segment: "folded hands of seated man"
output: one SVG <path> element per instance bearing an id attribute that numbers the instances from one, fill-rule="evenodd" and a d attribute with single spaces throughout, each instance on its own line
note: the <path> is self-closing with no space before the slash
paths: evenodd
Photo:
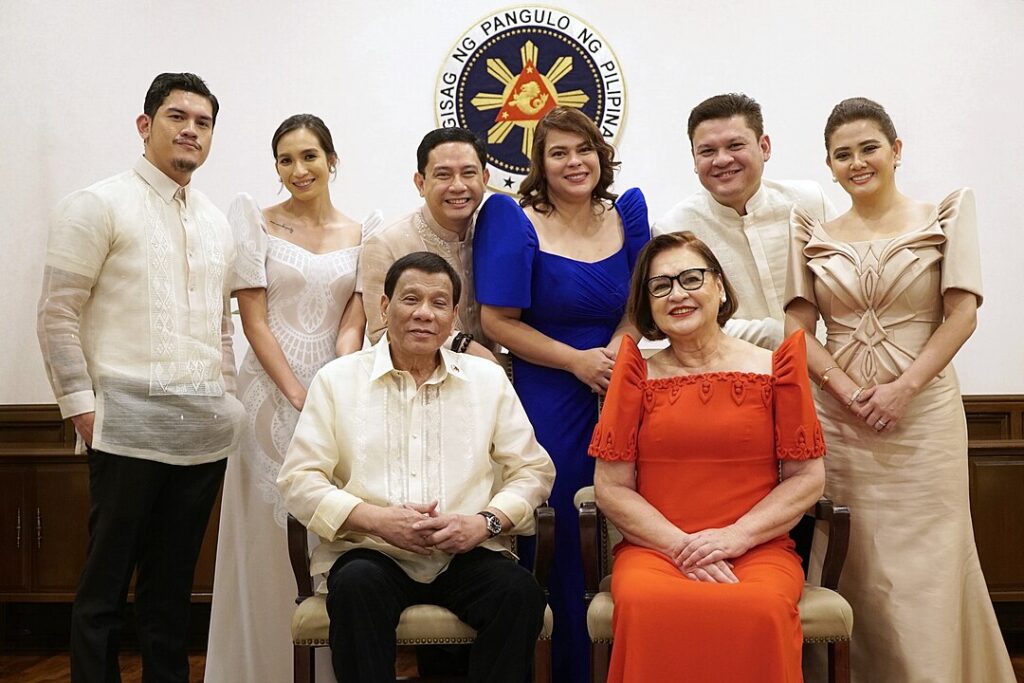
<path id="1" fill-rule="evenodd" d="M 418 523 L 437 516 L 436 501 L 430 504 L 408 504 L 400 506 L 368 506 L 364 514 L 371 513 L 373 517 L 372 522 L 367 523 L 364 528 L 393 546 L 422 555 L 430 554 L 432 545 L 428 540 L 430 536 L 414 526 Z M 353 512 L 365 507 L 361 504 Z"/>
<path id="2" fill-rule="evenodd" d="M 479 515 L 445 514 L 437 514 L 436 509 L 432 515 L 415 523 L 412 527 L 425 535 L 425 542 L 427 546 L 449 553 L 456 554 L 468 552 L 490 537 L 483 517 Z"/>

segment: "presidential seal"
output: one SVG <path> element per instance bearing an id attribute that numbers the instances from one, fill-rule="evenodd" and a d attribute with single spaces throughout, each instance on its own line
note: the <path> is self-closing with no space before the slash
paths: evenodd
<path id="1" fill-rule="evenodd" d="M 455 42 L 439 72 L 435 95 L 435 113 L 439 127 L 467 127 L 487 140 L 492 189 L 514 195 L 527 172 L 536 123 L 555 106 L 576 107 L 592 118 L 607 141 L 613 145 L 623 124 L 626 110 L 626 95 L 620 66 L 606 39 L 582 19 L 557 9 L 540 6 L 522 6 L 494 12 L 477 22 Z"/>

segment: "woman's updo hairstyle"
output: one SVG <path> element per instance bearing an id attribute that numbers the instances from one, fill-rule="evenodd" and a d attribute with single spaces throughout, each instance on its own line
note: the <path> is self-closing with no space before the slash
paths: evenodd
<path id="1" fill-rule="evenodd" d="M 848 123 L 863 120 L 869 120 L 875 122 L 890 144 L 894 144 L 898 136 L 892 120 L 882 105 L 872 100 L 860 97 L 846 99 L 835 105 L 825 125 L 824 133 L 826 152 L 830 151 L 830 138 L 838 128 Z"/>
<path id="2" fill-rule="evenodd" d="M 296 114 L 287 118 L 279 125 L 272 138 L 272 153 L 276 162 L 278 143 L 283 136 L 298 129 L 306 129 L 313 133 L 327 157 L 332 167 L 336 163 L 338 157 L 334 145 L 331 133 L 323 121 L 318 116 L 310 114 Z"/>

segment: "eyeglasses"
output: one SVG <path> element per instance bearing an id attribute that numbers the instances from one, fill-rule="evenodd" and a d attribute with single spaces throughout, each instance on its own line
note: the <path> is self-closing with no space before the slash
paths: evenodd
<path id="1" fill-rule="evenodd" d="M 659 298 L 668 296 L 672 291 L 674 282 L 678 282 L 684 291 L 692 291 L 700 289 L 704 283 L 706 272 L 717 273 L 714 268 L 690 268 L 682 271 L 674 276 L 655 276 L 646 281 L 647 289 L 650 295 Z"/>

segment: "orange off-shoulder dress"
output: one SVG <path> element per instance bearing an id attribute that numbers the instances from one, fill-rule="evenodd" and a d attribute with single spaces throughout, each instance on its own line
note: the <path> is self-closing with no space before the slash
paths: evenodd
<path id="1" fill-rule="evenodd" d="M 788 337 L 773 355 L 773 374 L 722 372 L 648 380 L 646 363 L 631 338 L 623 339 L 606 400 L 588 452 L 606 460 L 635 461 L 638 493 L 674 524 L 688 533 L 735 523 L 778 484 L 779 460 L 799 460 L 824 456 L 825 447 L 808 382 L 803 332 Z M 683 575 L 670 559 L 656 551 L 624 542 L 616 548 L 612 587 L 614 603 L 614 642 L 609 680 L 650 683 L 660 681 L 801 682 L 801 628 L 797 606 L 805 579 L 790 537 L 784 535 L 759 545 L 732 561 L 738 584 L 697 583 Z"/>

